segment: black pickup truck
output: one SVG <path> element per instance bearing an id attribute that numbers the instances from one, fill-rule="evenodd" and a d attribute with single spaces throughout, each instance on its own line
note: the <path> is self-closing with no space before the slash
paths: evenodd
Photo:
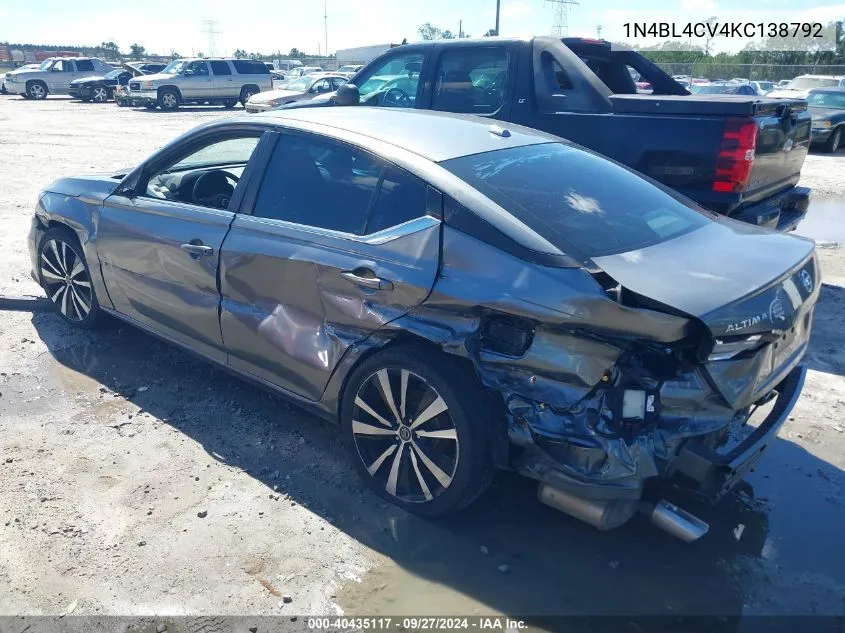
<path id="1" fill-rule="evenodd" d="M 810 190 L 796 185 L 810 142 L 811 118 L 805 101 L 752 96 L 692 95 L 648 59 L 635 51 L 614 49 L 607 41 L 569 38 L 536 37 L 529 39 L 492 38 L 447 40 L 401 45 L 388 51 L 364 67 L 324 105 L 365 105 L 419 108 L 480 115 L 539 129 L 565 138 L 603 154 L 665 184 L 709 209 L 750 223 L 785 230 L 793 230 L 806 212 Z M 653 94 L 638 94 L 634 76 L 652 85 Z"/>

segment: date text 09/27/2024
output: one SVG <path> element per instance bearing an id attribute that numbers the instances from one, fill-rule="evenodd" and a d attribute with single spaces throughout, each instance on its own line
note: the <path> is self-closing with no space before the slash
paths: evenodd
<path id="1" fill-rule="evenodd" d="M 306 620 L 307 628 L 313 630 L 344 630 L 349 629 L 372 630 L 431 630 L 435 631 L 450 630 L 489 630 L 512 631 L 525 629 L 527 625 L 523 620 L 497 616 L 455 617 L 439 617 L 427 616 L 395 618 L 384 616 L 374 617 L 311 617 Z"/>

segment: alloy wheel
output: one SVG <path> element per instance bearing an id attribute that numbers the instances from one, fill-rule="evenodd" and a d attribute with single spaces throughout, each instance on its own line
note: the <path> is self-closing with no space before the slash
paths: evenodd
<path id="1" fill-rule="evenodd" d="M 434 387 L 421 377 L 405 369 L 397 368 L 384 368 L 374 373 L 364 381 L 355 397 L 352 420 L 352 435 L 359 455 L 369 475 L 392 496 L 409 503 L 426 503 L 443 493 L 451 484 L 456 472 L 459 458 L 459 444 L 457 430 L 446 403 Z"/>
<path id="2" fill-rule="evenodd" d="M 30 96 L 35 99 L 43 99 L 46 95 L 44 87 L 40 84 L 36 83 L 29 87 Z"/>
<path id="3" fill-rule="evenodd" d="M 98 87 L 94 89 L 92 97 L 93 101 L 98 103 L 102 103 L 108 100 L 108 91 L 103 87 Z"/>
<path id="4" fill-rule="evenodd" d="M 177 104 L 177 100 L 175 95 L 171 93 L 167 93 L 162 96 L 162 102 L 165 107 L 169 109 L 171 108 L 175 108 Z"/>
<path id="5" fill-rule="evenodd" d="M 90 314 L 93 303 L 93 293 L 90 278 L 82 257 L 78 254 L 73 246 L 60 239 L 50 239 L 41 250 L 40 269 L 44 289 L 50 299 L 67 320 L 80 323 Z"/>

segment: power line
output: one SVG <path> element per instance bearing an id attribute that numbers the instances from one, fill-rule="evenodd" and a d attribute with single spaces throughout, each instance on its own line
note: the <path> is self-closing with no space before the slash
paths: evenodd
<path id="1" fill-rule="evenodd" d="M 559 37 L 564 37 L 568 36 L 568 13 L 570 5 L 576 6 L 580 4 L 577 0 L 544 0 L 548 3 L 553 5 L 555 14 L 552 29 L 551 35 Z"/>
<path id="2" fill-rule="evenodd" d="M 217 29 L 218 21 L 207 19 L 202 21 L 204 26 L 202 32 L 206 34 L 208 38 L 208 51 L 207 56 L 216 56 L 217 54 L 216 35 L 222 34 L 222 31 Z"/>

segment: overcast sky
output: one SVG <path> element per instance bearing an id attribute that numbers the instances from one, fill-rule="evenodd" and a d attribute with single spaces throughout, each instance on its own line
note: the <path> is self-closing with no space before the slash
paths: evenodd
<path id="1" fill-rule="evenodd" d="M 90 45 L 113 39 L 124 51 L 135 41 L 154 53 L 167 54 L 174 50 L 184 56 L 201 52 L 211 54 L 204 20 L 217 20 L 216 54 L 231 54 L 237 47 L 252 52 L 288 51 L 293 47 L 309 52 L 326 51 L 322 0 L 145 0 L 124 3 L 117 0 L 0 0 L 0 41 Z M 326 0 L 328 19 L 328 50 L 418 39 L 417 26 L 427 21 L 457 34 L 461 19 L 465 31 L 477 37 L 494 26 L 496 0 Z M 660 20 L 669 15 L 695 19 L 730 16 L 732 11 L 747 10 L 750 20 L 768 20 L 776 10 L 815 8 L 812 17 L 828 19 L 845 19 L 845 4 L 840 0 L 586 0 L 569 9 L 569 35 L 594 37 L 601 23 L 603 38 L 624 40 L 623 24 L 628 21 Z M 553 4 L 543 0 L 501 0 L 501 35 L 543 35 L 551 33 L 554 17 Z M 724 43 L 716 49 L 727 50 L 736 47 Z"/>

